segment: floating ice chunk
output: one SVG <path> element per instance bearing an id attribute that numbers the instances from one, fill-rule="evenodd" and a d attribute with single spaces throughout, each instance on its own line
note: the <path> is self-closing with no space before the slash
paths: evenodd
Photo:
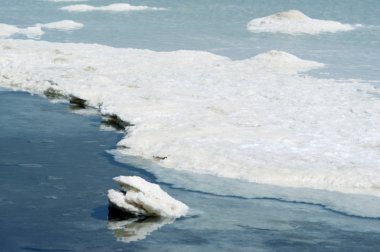
<path id="1" fill-rule="evenodd" d="M 329 32 L 333 33 L 341 31 L 347 31 L 355 29 L 352 25 L 347 24 L 343 24 L 339 22 L 327 20 L 312 19 L 301 12 L 297 10 L 289 10 L 289 11 L 277 13 L 272 15 L 260 18 L 253 19 L 247 24 L 247 28 L 249 31 L 258 33 L 259 32 L 284 33 L 291 34 L 293 35 L 305 33 L 306 34 L 316 34 L 325 32 Z"/>
<path id="2" fill-rule="evenodd" d="M 129 213 L 137 215 L 154 216 L 171 217 L 175 218 L 183 216 L 187 213 L 188 207 L 183 203 L 173 198 L 160 188 L 160 186 L 146 181 L 140 177 L 134 176 L 120 176 L 113 179 L 121 186 L 123 191 L 117 191 L 112 189 L 108 191 L 108 197 L 111 204 L 119 209 Z"/>
<path id="3" fill-rule="evenodd" d="M 118 12 L 138 11 L 147 10 L 165 10 L 165 8 L 152 7 L 144 6 L 135 6 L 125 3 L 117 3 L 106 6 L 101 6 L 97 7 L 89 5 L 82 4 L 80 5 L 73 5 L 62 7 L 61 10 L 63 10 L 73 12 L 82 12 L 97 11 Z"/>
<path id="4" fill-rule="evenodd" d="M 54 29 L 58 30 L 67 31 L 79 29 L 83 27 L 83 24 L 70 20 L 61 20 L 63 21 L 51 22 L 53 23 L 39 24 L 39 23 L 33 26 L 28 27 L 24 28 L 20 28 L 16 26 L 12 25 L 4 24 L 0 23 L 0 38 L 8 38 L 12 36 L 17 34 L 26 36 L 28 38 L 37 39 L 42 36 L 45 32 L 44 33 L 43 29 Z"/>
<path id="5" fill-rule="evenodd" d="M 61 21 L 54 22 L 43 24 L 39 24 L 35 25 L 45 29 L 53 29 L 67 31 L 79 29 L 83 27 L 84 25 L 81 23 L 76 22 L 71 20 L 63 20 Z"/>

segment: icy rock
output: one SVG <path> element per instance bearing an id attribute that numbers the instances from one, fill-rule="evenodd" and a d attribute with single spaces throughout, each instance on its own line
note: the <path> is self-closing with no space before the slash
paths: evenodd
<path id="1" fill-rule="evenodd" d="M 176 218 L 186 215 L 188 210 L 188 206 L 172 197 L 162 190 L 159 185 L 148 182 L 137 176 L 121 176 L 113 178 L 121 187 L 123 191 L 118 191 L 111 189 L 108 192 L 108 197 L 111 205 L 121 210 L 135 215 L 156 216 Z"/>

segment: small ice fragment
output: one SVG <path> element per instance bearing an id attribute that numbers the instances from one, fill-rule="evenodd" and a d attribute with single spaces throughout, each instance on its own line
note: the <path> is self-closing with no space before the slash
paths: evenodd
<path id="1" fill-rule="evenodd" d="M 135 215 L 156 216 L 176 218 L 183 216 L 187 213 L 188 207 L 183 203 L 173 198 L 160 188 L 160 186 L 146 181 L 140 177 L 136 176 L 121 176 L 113 178 L 118 184 L 122 187 L 122 191 L 117 191 L 112 189 L 108 191 L 108 197 L 111 205 L 121 210 Z"/>

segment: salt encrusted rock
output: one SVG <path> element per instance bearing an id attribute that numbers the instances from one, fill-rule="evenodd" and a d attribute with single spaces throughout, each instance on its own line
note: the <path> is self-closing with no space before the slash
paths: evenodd
<path id="1" fill-rule="evenodd" d="M 111 205 L 121 210 L 135 215 L 156 216 L 176 218 L 186 215 L 188 208 L 185 204 L 175 199 L 162 190 L 159 185 L 148 182 L 137 176 L 121 176 L 113 178 L 118 184 L 122 187 L 122 191 L 118 191 L 111 189 L 108 192 L 108 197 Z"/>

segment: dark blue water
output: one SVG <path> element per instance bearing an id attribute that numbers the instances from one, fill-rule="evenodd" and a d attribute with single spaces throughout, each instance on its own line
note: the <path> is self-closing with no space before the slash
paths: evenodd
<path id="1" fill-rule="evenodd" d="M 352 217 L 327 210 L 320 206 L 261 199 L 246 199 L 235 197 L 226 197 L 177 189 L 166 184 L 160 185 L 172 195 L 188 204 L 191 208 L 190 216 L 177 220 L 173 223 L 167 220 L 151 219 L 129 219 L 126 223 L 109 220 L 106 193 L 108 188 L 117 188 L 110 178 L 119 175 L 138 175 L 154 182 L 155 178 L 150 174 L 134 167 L 116 163 L 105 151 L 114 147 L 120 136 L 114 132 L 99 131 L 100 120 L 98 116 L 83 116 L 70 113 L 68 104 L 51 104 L 47 100 L 24 93 L 0 91 L 0 251 L 199 251 L 380 251 L 380 220 Z M 135 242 L 125 243 L 117 240 L 129 241 L 147 236 L 146 238 Z"/>

